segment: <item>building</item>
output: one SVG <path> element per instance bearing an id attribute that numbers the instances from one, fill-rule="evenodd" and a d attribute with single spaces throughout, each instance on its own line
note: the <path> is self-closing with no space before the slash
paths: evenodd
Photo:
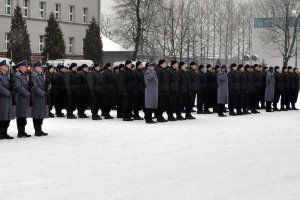
<path id="1" fill-rule="evenodd" d="M 263 35 L 265 34 L 266 28 L 272 26 L 267 18 L 254 18 L 254 23 L 252 35 L 252 55 L 256 55 L 259 57 L 258 62 L 260 64 L 265 64 L 268 66 L 282 66 L 283 64 L 283 57 L 280 52 L 277 48 L 264 41 Z M 289 61 L 289 65 L 291 66 L 295 66 L 300 64 L 299 45 L 299 44 L 295 46 L 297 47 L 298 45 L 298 56 L 294 55 L 293 56 Z M 298 58 L 298 62 L 296 62 L 296 57 Z M 299 28 L 300 26 L 300 19 L 299 21 Z M 298 42 L 300 41 L 298 38 Z"/>
<path id="2" fill-rule="evenodd" d="M 6 55 L 9 38 L 11 19 L 14 13 L 14 9 L 18 4 L 22 9 L 23 16 L 26 18 L 28 32 L 30 36 L 31 48 L 33 54 L 32 61 L 41 60 L 41 55 L 44 45 L 44 40 L 45 28 L 47 25 L 47 18 L 52 11 L 59 22 L 64 35 L 64 39 L 65 41 L 67 58 L 75 59 L 83 57 L 83 40 L 85 36 L 88 25 L 92 18 L 95 17 L 100 26 L 101 0 L 86 0 L 82 1 L 76 0 L 6 0 L 0 0 L 0 21 L 1 25 L 0 34 L 0 57 L 5 57 Z M 128 58 L 128 52 L 123 49 L 124 53 L 119 57 L 114 59 L 121 60 L 123 59 L 122 55 L 125 53 Z M 110 52 L 105 52 L 106 57 L 112 57 Z"/>

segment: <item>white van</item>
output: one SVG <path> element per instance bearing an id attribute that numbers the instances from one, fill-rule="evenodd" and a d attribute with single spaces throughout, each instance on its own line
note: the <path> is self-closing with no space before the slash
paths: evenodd
<path id="1" fill-rule="evenodd" d="M 93 67 L 94 65 L 93 61 L 91 60 L 73 60 L 67 59 L 62 62 L 62 63 L 65 67 L 69 67 L 72 63 L 76 63 L 78 67 L 79 67 L 84 64 L 87 64 L 89 68 L 90 67 Z"/>

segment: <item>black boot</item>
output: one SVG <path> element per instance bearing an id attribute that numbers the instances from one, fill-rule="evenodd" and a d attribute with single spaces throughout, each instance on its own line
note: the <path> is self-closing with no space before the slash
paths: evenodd
<path id="1" fill-rule="evenodd" d="M 6 139 L 5 134 L 5 129 L 0 129 L 0 140 L 2 140 Z"/>
<path id="2" fill-rule="evenodd" d="M 48 133 L 45 133 L 42 129 L 42 125 L 39 125 L 38 127 L 42 136 L 48 136 Z"/>
<path id="3" fill-rule="evenodd" d="M 168 114 L 168 121 L 178 121 L 174 118 L 173 114 Z"/>
<path id="4" fill-rule="evenodd" d="M 299 109 L 295 107 L 295 103 L 293 103 L 292 106 L 292 110 L 299 110 Z"/>
<path id="5" fill-rule="evenodd" d="M 194 120 L 196 118 L 192 116 L 191 113 L 186 113 L 186 117 L 184 117 L 188 120 Z"/>
<path id="6" fill-rule="evenodd" d="M 10 140 L 15 138 L 10 136 L 8 134 L 8 129 L 6 129 L 8 128 L 4 129 L 4 135 L 5 139 L 9 139 Z"/>
<path id="7" fill-rule="evenodd" d="M 139 112 L 135 112 L 134 115 L 134 120 L 142 120 L 144 119 L 139 116 Z"/>
<path id="8" fill-rule="evenodd" d="M 49 112 L 49 118 L 54 118 L 55 116 L 53 113 Z"/>
<path id="9" fill-rule="evenodd" d="M 38 125 L 35 125 L 34 127 L 35 131 L 35 135 L 36 137 L 40 137 L 43 136 L 41 131 Z"/>
<path id="10" fill-rule="evenodd" d="M 62 113 L 58 113 L 55 115 L 59 118 L 62 118 L 66 116 Z"/>
<path id="11" fill-rule="evenodd" d="M 246 115 L 251 114 L 247 109 L 243 109 L 243 114 Z"/>
<path id="12" fill-rule="evenodd" d="M 18 127 L 18 136 L 16 137 L 21 138 L 27 138 L 32 136 L 30 135 L 25 132 L 25 126 L 21 126 L 23 127 Z"/>
<path id="13" fill-rule="evenodd" d="M 115 119 L 108 113 L 104 115 L 104 118 L 107 119 Z"/>
<path id="14" fill-rule="evenodd" d="M 102 119 L 99 115 L 95 114 L 92 115 L 92 120 L 102 120 Z"/>

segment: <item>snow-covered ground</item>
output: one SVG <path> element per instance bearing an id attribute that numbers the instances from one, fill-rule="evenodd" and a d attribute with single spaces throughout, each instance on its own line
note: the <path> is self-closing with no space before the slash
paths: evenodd
<path id="1" fill-rule="evenodd" d="M 146 125 L 144 121 L 124 122 L 118 119 L 97 121 L 87 120 L 49 119 L 45 121 L 44 130 L 50 133 L 48 137 L 0 141 L 0 200 L 7 200 L 300 200 L 300 111 L 289 112 L 271 113 L 238 117 L 219 118 L 215 115 L 197 115 L 198 120 L 151 125 Z M 9 133 L 16 137 L 16 126 L 13 120 Z M 28 132 L 33 134 L 32 121 L 29 119 Z"/>

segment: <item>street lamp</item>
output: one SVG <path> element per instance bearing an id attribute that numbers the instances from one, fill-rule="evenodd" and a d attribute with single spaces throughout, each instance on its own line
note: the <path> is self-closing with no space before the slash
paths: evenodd
<path id="1" fill-rule="evenodd" d="M 296 42 L 295 59 L 295 67 L 298 67 L 298 29 L 297 31 L 298 27 L 298 15 L 296 10 L 292 10 L 292 11 L 291 15 L 296 18 L 295 21 L 296 25 L 295 23 L 296 32 L 295 41 L 296 39 L 295 43 Z"/>

